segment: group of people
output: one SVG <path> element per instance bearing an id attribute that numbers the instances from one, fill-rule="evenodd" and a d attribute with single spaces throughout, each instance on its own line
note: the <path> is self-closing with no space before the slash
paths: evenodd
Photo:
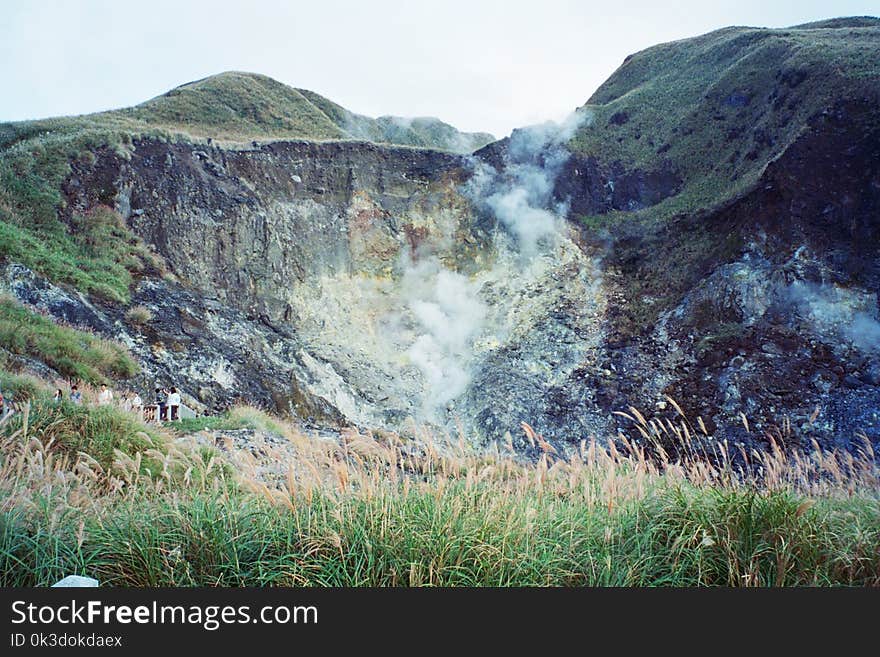
<path id="1" fill-rule="evenodd" d="M 136 413 L 143 419 L 147 421 L 172 421 L 180 419 L 181 395 L 175 387 L 155 389 L 155 404 L 145 406 L 143 399 L 137 391 L 124 391 L 119 400 L 119 405 L 123 410 Z M 107 385 L 102 384 L 97 395 L 96 402 L 98 406 L 113 405 L 115 398 L 114 392 Z M 80 406 L 83 402 L 82 394 L 77 385 L 72 385 L 69 398 L 72 403 Z M 61 403 L 64 399 L 64 391 L 59 387 L 52 398 L 55 403 Z M 0 393 L 0 418 L 3 418 L 3 399 Z"/>
<path id="2" fill-rule="evenodd" d="M 114 397 L 114 392 L 105 384 L 101 384 L 97 397 L 97 405 L 101 406 L 112 404 Z M 83 405 L 83 396 L 77 385 L 71 385 L 69 398 L 72 403 L 76 405 Z M 53 402 L 58 403 L 64 401 L 64 393 L 61 388 L 57 388 L 53 396 Z M 140 400 L 140 396 L 135 393 L 124 393 L 123 398 L 124 400 L 133 394 L 136 399 Z M 133 410 L 131 404 L 126 410 Z"/>
<path id="3" fill-rule="evenodd" d="M 158 411 L 158 421 L 163 421 L 167 420 L 174 421 L 180 419 L 181 396 L 175 387 L 169 388 L 155 388 L 155 405 Z"/>
<path id="4" fill-rule="evenodd" d="M 77 385 L 73 385 L 71 388 L 70 397 L 71 402 L 76 405 L 81 405 L 83 402 L 82 394 L 79 390 Z M 62 389 L 58 388 L 53 396 L 53 403 L 60 403 L 64 398 L 64 394 Z"/>

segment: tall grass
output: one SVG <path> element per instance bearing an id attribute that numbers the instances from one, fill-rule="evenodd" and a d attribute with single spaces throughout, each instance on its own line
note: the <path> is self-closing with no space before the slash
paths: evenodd
<path id="1" fill-rule="evenodd" d="M 318 440 L 284 426 L 290 449 L 262 454 L 268 460 L 287 458 L 287 480 L 271 486 L 238 463 L 230 470 L 214 449 L 189 452 L 179 443 L 153 453 L 158 470 L 146 475 L 135 459 L 117 451 L 107 468 L 15 432 L 5 439 L 0 484 L 0 581 L 6 585 L 46 584 L 64 573 L 97 576 L 104 584 L 126 586 L 254 585 L 353 586 L 689 585 L 693 586 L 880 585 L 880 502 L 877 465 L 868 458 L 829 453 L 793 457 L 778 450 L 752 455 L 750 468 L 730 468 L 731 458 L 708 462 L 699 451 L 675 460 L 647 457 L 645 449 L 587 442 L 564 459 L 547 450 L 537 463 L 524 463 L 503 448 L 480 454 L 462 445 L 452 448 L 353 431 L 344 432 L 339 441 Z"/>
<path id="2" fill-rule="evenodd" d="M 150 455 L 157 450 L 163 451 L 168 438 L 155 427 L 143 424 L 136 415 L 114 406 L 76 405 L 69 401 L 56 402 L 51 398 L 52 391 L 40 379 L 0 372 L 0 384 L 6 396 L 16 401 L 17 411 L 0 426 L 0 435 L 17 436 L 16 440 L 4 444 L 3 458 L 7 459 L 30 439 L 36 440 L 57 457 L 67 457 L 58 463 L 75 471 L 79 467 L 96 466 L 109 470 L 121 456 L 140 459 L 145 470 L 150 467 L 158 473 L 162 469 Z M 83 392 L 86 399 L 95 397 L 94 391 L 85 386 Z"/>

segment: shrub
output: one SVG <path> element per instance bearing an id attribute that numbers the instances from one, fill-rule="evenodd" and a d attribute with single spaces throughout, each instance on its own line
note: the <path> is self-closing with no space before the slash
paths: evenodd
<path id="1" fill-rule="evenodd" d="M 151 311 L 148 307 L 141 305 L 137 305 L 128 309 L 125 315 L 127 320 L 132 324 L 138 326 L 142 326 L 148 323 L 153 319 L 153 315 Z"/>
<path id="2" fill-rule="evenodd" d="M 266 412 L 251 406 L 239 405 L 220 415 L 198 417 L 183 419 L 168 423 L 168 427 L 178 434 L 184 434 L 193 433 L 204 430 L 231 430 L 247 428 L 270 432 L 280 435 L 286 435 L 288 431 L 283 422 Z"/>
<path id="3" fill-rule="evenodd" d="M 45 384 L 37 378 L 29 375 L 15 375 L 6 371 L 0 370 L 0 389 L 4 394 L 11 393 L 12 400 L 17 403 L 25 401 L 35 398 L 40 392 L 45 390 Z"/>

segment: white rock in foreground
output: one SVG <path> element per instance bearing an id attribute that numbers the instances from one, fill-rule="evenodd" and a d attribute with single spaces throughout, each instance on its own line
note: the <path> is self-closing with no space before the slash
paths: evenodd
<path id="1" fill-rule="evenodd" d="M 99 583 L 97 580 L 89 577 L 71 575 L 64 578 L 52 585 L 52 588 L 59 587 L 98 587 Z"/>

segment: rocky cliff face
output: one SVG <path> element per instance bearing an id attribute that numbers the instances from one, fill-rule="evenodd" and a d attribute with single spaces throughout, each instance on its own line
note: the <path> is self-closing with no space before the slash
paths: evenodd
<path id="1" fill-rule="evenodd" d="M 634 406 L 665 420 L 680 421 L 668 395 L 712 434 L 746 446 L 770 440 L 809 447 L 812 441 L 851 449 L 880 440 L 880 125 L 878 76 L 860 59 L 840 86 L 843 98 L 811 85 L 839 84 L 825 68 L 811 68 L 808 43 L 831 44 L 853 59 L 878 37 L 872 21 L 783 31 L 728 30 L 636 54 L 569 122 L 524 129 L 469 156 L 360 142 L 277 141 L 246 146 L 140 136 L 126 148 L 100 148 L 73 162 L 62 186 L 65 202 L 60 216 L 75 231 L 74 216 L 107 204 L 165 261 L 169 274 L 147 271 L 138 279 L 127 307 L 87 298 L 7 262 L 4 283 L 20 300 L 123 341 L 145 365 L 138 386 L 177 382 L 199 405 L 222 407 L 242 398 L 322 424 L 350 424 L 412 432 L 425 425 L 479 442 L 508 441 L 529 452 L 519 423 L 528 422 L 560 451 L 592 435 L 603 437 L 632 430 L 615 412 Z M 703 86 L 697 76 L 670 96 L 663 85 L 690 57 L 719 68 Z M 765 60 L 786 62 L 775 77 L 763 69 Z M 131 306 L 147 307 L 149 319 L 133 320 Z M 735 69 L 758 61 L 760 75 Z M 658 120 L 669 96 L 677 104 Z M 761 129 L 741 132 L 743 121 Z M 710 162 L 713 147 L 724 161 Z"/>
<path id="2" fill-rule="evenodd" d="M 382 363 L 367 334 L 381 309 L 372 305 L 387 294 L 388 283 L 406 256 L 426 240 L 448 244 L 441 256 L 460 268 L 474 261 L 477 239 L 469 226 L 466 202 L 454 192 L 462 176 L 461 159 L 441 153 L 352 142 L 323 143 L 283 142 L 237 150 L 151 140 L 136 141 L 128 158 L 110 150 L 99 151 L 92 162 L 75 166 L 64 186 L 69 214 L 103 203 L 115 207 L 138 235 L 163 256 L 173 276 L 140 282 L 131 303 L 147 307 L 154 318 L 141 327 L 127 326 L 120 312 L 115 313 L 118 333 L 148 364 L 148 375 L 178 381 L 204 404 L 222 406 L 240 397 L 320 421 L 356 421 L 381 424 L 381 414 L 372 401 L 379 398 L 387 372 L 371 367 L 371 359 Z M 352 381 L 349 369 L 363 371 Z"/>
<path id="3" fill-rule="evenodd" d="M 78 163 L 64 184 L 67 213 L 71 215 L 102 203 L 114 206 L 136 233 L 162 255 L 173 277 L 142 280 L 130 303 L 148 308 L 153 318 L 137 327 L 126 320 L 123 309 L 107 306 L 83 314 L 87 324 L 128 344 L 146 365 L 145 380 L 176 381 L 203 404 L 220 407 L 240 397 L 321 423 L 350 423 L 401 430 L 426 423 L 488 440 L 517 429 L 520 421 L 563 413 L 558 403 L 544 401 L 545 394 L 563 394 L 570 372 L 597 342 L 602 305 L 597 289 L 598 270 L 577 244 L 576 231 L 556 217 L 551 240 L 527 255 L 500 230 L 494 214 L 479 205 L 485 196 L 519 191 L 481 160 L 428 151 L 348 142 L 326 143 L 282 142 L 240 150 L 138 139 L 127 157 L 106 149 L 88 163 Z M 586 426 L 589 416 L 568 399 L 564 416 L 554 421 L 558 431 Z"/>

